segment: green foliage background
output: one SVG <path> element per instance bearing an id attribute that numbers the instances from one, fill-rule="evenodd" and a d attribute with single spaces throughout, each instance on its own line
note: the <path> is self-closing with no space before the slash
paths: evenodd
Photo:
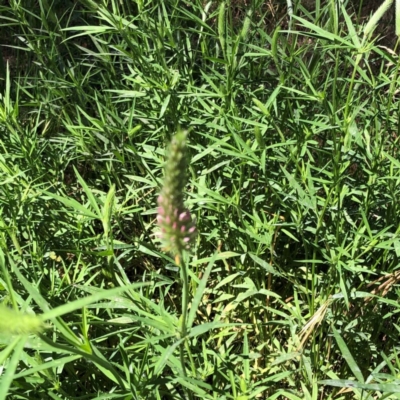
<path id="1" fill-rule="evenodd" d="M 316 1 L 315 8 L 288 1 L 274 9 L 263 1 L 93 1 L 8 0 L 0 3 L 2 54 L 0 66 L 0 293 L 3 303 L 28 314 L 35 312 L 48 329 L 36 335 L 13 336 L 1 314 L 0 398 L 21 399 L 305 399 L 399 399 L 398 323 L 399 237 L 399 63 L 396 48 L 383 47 L 372 33 L 382 20 L 380 11 L 364 21 L 352 2 Z M 154 239 L 156 200 L 161 187 L 166 145 L 180 126 L 189 130 L 190 182 L 186 189 L 187 206 L 196 217 L 199 234 L 193 256 L 188 258 L 191 302 L 187 338 L 179 338 L 182 288 L 177 267 Z M 187 374 L 179 361 L 178 346 L 184 342 L 187 350 Z"/>

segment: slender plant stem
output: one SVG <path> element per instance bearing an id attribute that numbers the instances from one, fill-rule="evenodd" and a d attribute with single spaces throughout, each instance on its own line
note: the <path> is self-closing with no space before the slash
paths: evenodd
<path id="1" fill-rule="evenodd" d="M 183 376 L 187 377 L 186 367 L 185 360 L 185 345 L 187 342 L 186 333 L 187 335 L 187 316 L 188 302 L 189 286 L 187 268 L 182 256 L 180 255 L 176 255 L 175 260 L 176 265 L 180 267 L 181 276 L 182 282 L 182 311 L 181 315 L 180 336 L 182 340 L 180 347 L 180 358 Z M 186 346 L 189 355 L 192 363 L 193 364 L 189 346 Z M 193 399 L 192 394 L 190 390 L 188 390 L 189 399 Z"/>
<path id="2" fill-rule="evenodd" d="M 177 264 L 180 268 L 183 288 L 182 299 L 182 311 L 181 318 L 182 316 L 181 332 L 181 336 L 182 338 L 186 336 L 187 313 L 188 303 L 188 294 L 189 288 L 188 279 L 188 275 L 185 262 L 184 262 L 182 257 L 178 255 L 176 258 Z"/>
<path id="3" fill-rule="evenodd" d="M 182 318 L 181 333 L 181 337 L 184 338 L 184 343 L 191 364 L 192 372 L 195 377 L 196 371 L 194 362 L 190 348 L 187 336 L 187 313 L 189 302 L 189 283 L 187 266 L 185 262 L 184 262 L 182 257 L 181 262 L 181 271 L 182 275 L 181 275 L 183 283 L 183 288 L 182 311 Z"/>

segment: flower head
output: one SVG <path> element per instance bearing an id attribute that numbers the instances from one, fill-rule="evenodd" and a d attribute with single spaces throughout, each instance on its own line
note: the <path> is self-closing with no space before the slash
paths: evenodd
<path id="1" fill-rule="evenodd" d="M 23 335 L 36 334 L 40 333 L 44 330 L 45 326 L 44 322 L 42 321 L 41 317 L 31 314 L 24 314 L 8 307 L 4 303 L 0 303 L 0 333 L 8 335 Z"/>
<path id="2" fill-rule="evenodd" d="M 186 141 L 187 132 L 179 131 L 172 140 L 168 150 L 168 154 L 165 169 L 165 174 L 163 187 L 158 198 L 158 210 L 157 221 L 160 228 L 159 236 L 163 244 L 165 249 L 176 255 L 181 254 L 183 250 L 189 249 L 196 235 L 196 228 L 189 211 L 185 208 L 183 191 L 187 181 L 186 172 L 187 168 Z"/>

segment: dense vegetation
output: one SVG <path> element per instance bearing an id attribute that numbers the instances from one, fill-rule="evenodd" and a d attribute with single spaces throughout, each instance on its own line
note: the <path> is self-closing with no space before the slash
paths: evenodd
<path id="1" fill-rule="evenodd" d="M 382 22 L 380 13 L 363 20 L 357 2 L 319 1 L 307 8 L 297 0 L 279 5 L 263 1 L 95 0 L 2 0 L 0 8 L 2 54 L 0 68 L 0 382 L 0 399 L 346 399 L 400 399 L 399 320 L 400 197 L 399 112 L 399 62 L 396 50 L 382 45 L 372 31 Z M 157 198 L 161 190 L 168 142 L 181 129 L 187 130 L 188 182 L 185 188 L 185 203 L 195 218 L 198 233 L 193 251 L 179 260 L 163 250 L 156 236 Z"/>

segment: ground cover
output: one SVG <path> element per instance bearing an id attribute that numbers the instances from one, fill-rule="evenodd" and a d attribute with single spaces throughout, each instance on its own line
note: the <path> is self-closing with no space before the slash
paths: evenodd
<path id="1" fill-rule="evenodd" d="M 277 4 L 255 0 L 246 2 L 166 1 L 11 1 L 1 1 L 0 132 L 0 399 L 352 399 L 399 398 L 399 221 L 399 66 L 396 41 L 377 37 L 384 15 L 364 15 L 365 8 L 356 2 L 316 1 L 314 6 L 296 1 Z M 168 145 L 181 129 L 186 132 L 187 179 L 183 194 L 186 206 L 195 220 L 197 235 L 190 252 L 182 251 L 181 258 L 163 250 L 157 236 L 157 199 L 163 188 L 165 163 L 171 154 Z"/>

